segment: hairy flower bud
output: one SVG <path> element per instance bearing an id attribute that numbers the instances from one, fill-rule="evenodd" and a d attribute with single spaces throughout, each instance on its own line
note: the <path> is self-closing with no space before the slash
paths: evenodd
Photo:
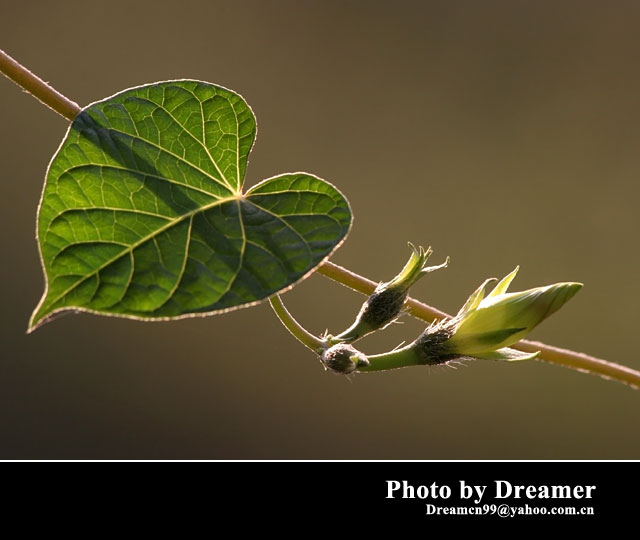
<path id="1" fill-rule="evenodd" d="M 362 306 L 355 321 L 351 327 L 336 337 L 334 341 L 353 342 L 374 331 L 384 328 L 393 322 L 398 317 L 402 310 L 410 288 L 419 278 L 430 272 L 448 266 L 449 258 L 441 265 L 430 267 L 425 266 L 427 260 L 432 252 L 431 247 L 426 250 L 421 246 L 417 249 L 409 242 L 412 252 L 411 257 L 400 273 L 389 282 L 379 284 L 375 290 Z"/>
<path id="2" fill-rule="evenodd" d="M 321 361 L 327 368 L 335 373 L 343 374 L 347 374 L 351 373 L 360 367 L 368 366 L 369 362 L 366 356 L 351 345 L 341 343 L 332 346 L 324 351 L 321 356 Z"/>

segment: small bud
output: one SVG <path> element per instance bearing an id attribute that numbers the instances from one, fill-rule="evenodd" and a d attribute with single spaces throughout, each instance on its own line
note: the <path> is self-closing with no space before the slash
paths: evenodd
<path id="1" fill-rule="evenodd" d="M 332 346 L 324 351 L 321 356 L 321 361 L 327 368 L 335 373 L 344 374 L 349 374 L 361 367 L 368 366 L 369 362 L 366 356 L 351 345 L 341 343 Z"/>
<path id="2" fill-rule="evenodd" d="M 432 252 L 431 247 L 426 250 L 420 246 L 417 250 L 410 242 L 409 245 L 413 251 L 409 260 L 400 273 L 389 282 L 385 283 L 380 283 L 372 294 L 362 306 L 354 324 L 348 329 L 333 339 L 337 342 L 353 342 L 374 331 L 384 328 L 396 320 L 401 312 L 411 286 L 426 273 L 448 266 L 449 258 L 441 265 L 430 267 L 425 266 L 428 259 Z"/>

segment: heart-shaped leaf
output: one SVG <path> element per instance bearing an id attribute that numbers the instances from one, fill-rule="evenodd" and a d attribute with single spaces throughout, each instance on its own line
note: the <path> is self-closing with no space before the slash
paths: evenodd
<path id="1" fill-rule="evenodd" d="M 243 194 L 242 183 L 256 132 L 255 117 L 246 102 L 234 92 L 207 83 L 186 80 L 157 83 L 127 90 L 85 108 L 75 119 L 49 167 L 38 216 L 38 240 L 47 284 L 45 292 L 29 323 L 31 331 L 59 312 L 75 310 L 143 319 L 164 319 L 220 312 L 253 304 L 300 281 L 327 258 L 346 237 L 352 220 L 348 202 L 337 189 L 325 181 L 306 173 L 285 174 L 265 180 Z"/>

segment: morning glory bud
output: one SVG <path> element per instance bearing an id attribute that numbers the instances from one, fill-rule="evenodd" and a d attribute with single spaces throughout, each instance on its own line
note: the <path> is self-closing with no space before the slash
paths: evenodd
<path id="1" fill-rule="evenodd" d="M 380 283 L 372 294 L 362 306 L 355 321 L 351 327 L 333 338 L 334 342 L 353 342 L 370 333 L 384 328 L 396 320 L 402 310 L 410 288 L 419 279 L 426 274 L 433 271 L 448 266 L 449 258 L 441 265 L 430 267 L 426 267 L 427 260 L 432 253 L 431 247 L 426 250 L 421 246 L 417 249 L 409 242 L 412 253 L 410 258 L 400 273 L 387 283 Z"/>
<path id="2" fill-rule="evenodd" d="M 332 346 L 322 352 L 321 359 L 322 363 L 330 370 L 339 374 L 349 374 L 357 369 L 370 365 L 366 356 L 351 345 L 341 343 Z"/>
<path id="3" fill-rule="evenodd" d="M 523 353 L 507 348 L 521 339 L 545 319 L 559 309 L 580 290 L 583 284 L 571 282 L 560 283 L 513 293 L 505 292 L 520 268 L 516 269 L 500 281 L 485 298 L 485 289 L 492 280 L 486 280 L 469 298 L 462 308 L 454 318 L 431 326 L 412 344 L 412 348 L 422 356 L 425 363 L 437 363 L 438 359 L 445 361 L 452 358 L 464 356 L 501 360 L 520 360 L 534 358 L 537 354 Z"/>

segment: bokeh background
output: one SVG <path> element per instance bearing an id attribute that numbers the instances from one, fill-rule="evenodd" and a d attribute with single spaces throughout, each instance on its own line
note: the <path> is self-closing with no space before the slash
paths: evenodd
<path id="1" fill-rule="evenodd" d="M 407 260 L 406 241 L 434 246 L 434 264 L 451 255 L 451 268 L 429 275 L 415 286 L 414 295 L 451 313 L 486 276 L 501 276 L 522 265 L 514 290 L 565 280 L 584 281 L 585 289 L 530 337 L 640 368 L 638 317 L 640 130 L 640 3 L 628 1 L 431 1 L 413 2 L 208 1 L 0 2 L 0 46 L 82 106 L 134 85 L 175 78 L 195 78 L 223 85 L 242 93 L 257 114 L 259 130 L 245 185 L 282 172 L 306 170 L 333 182 L 349 197 L 355 214 L 355 228 L 333 260 L 374 279 L 390 279 Z M 407 459 L 640 458 L 640 394 L 623 385 L 536 361 L 516 365 L 476 361 L 461 369 L 414 368 L 347 378 L 325 373 L 313 355 L 292 339 L 265 305 L 211 318 L 150 324 L 89 315 L 69 315 L 26 336 L 27 321 L 44 288 L 33 226 L 45 171 L 66 130 L 67 122 L 0 77 L 0 222 L 2 238 L 0 293 L 0 458 Z M 351 321 L 364 298 L 320 276 L 313 276 L 284 296 L 292 312 L 313 331 L 340 330 Z M 423 326 L 407 317 L 405 322 L 362 342 L 365 352 L 381 352 L 416 336 Z"/>

